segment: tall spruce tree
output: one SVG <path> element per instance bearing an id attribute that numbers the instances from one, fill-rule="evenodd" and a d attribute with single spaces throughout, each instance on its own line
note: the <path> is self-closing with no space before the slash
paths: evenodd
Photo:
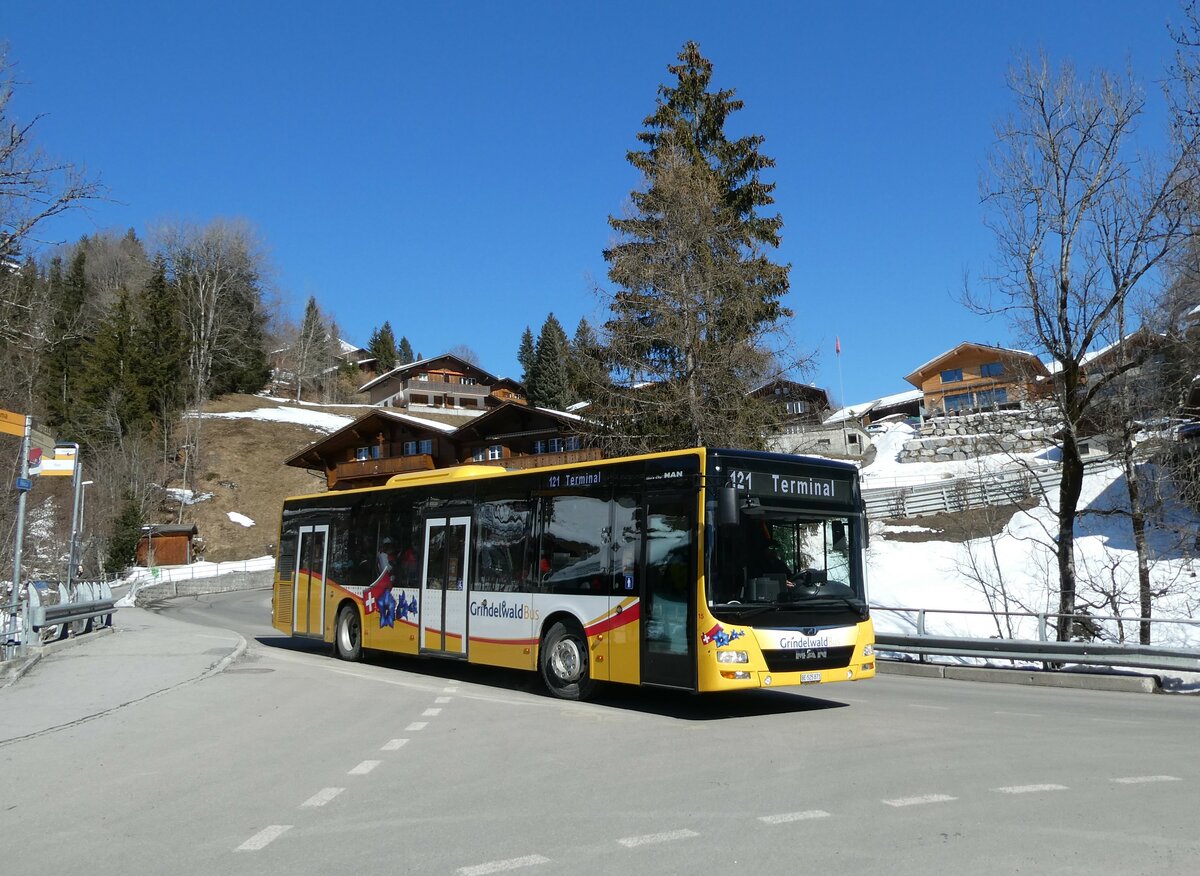
<path id="1" fill-rule="evenodd" d="M 521 368 L 520 382 L 528 388 L 528 384 L 534 371 L 534 367 L 536 359 L 536 348 L 534 338 L 530 327 L 526 326 L 521 338 L 517 354 L 517 361 Z"/>
<path id="2" fill-rule="evenodd" d="M 165 260 L 161 256 L 154 262 L 153 272 L 139 294 L 137 308 L 139 319 L 134 335 L 135 359 L 138 364 L 138 376 L 143 388 L 151 418 L 161 432 L 169 432 L 178 413 L 182 409 L 187 368 L 186 340 L 181 318 L 179 295 L 167 279 Z"/>
<path id="3" fill-rule="evenodd" d="M 48 286 L 50 315 L 46 354 L 42 361 L 42 395 L 46 410 L 46 424 L 66 440 L 73 440 L 77 434 L 78 384 L 82 373 L 84 341 L 91 332 L 85 323 L 84 314 L 92 294 L 86 272 L 86 250 L 82 243 L 76 248 L 65 274 L 58 259 L 52 261 Z"/>
<path id="4" fill-rule="evenodd" d="M 131 296 L 122 287 L 96 331 L 94 337 L 85 344 L 84 363 L 79 383 L 76 419 L 79 424 L 81 436 L 95 447 L 117 440 L 133 432 L 147 431 L 151 425 L 150 411 L 140 373 L 141 363 L 136 360 L 135 321 Z"/>
<path id="5" fill-rule="evenodd" d="M 413 349 L 407 337 L 402 336 L 398 345 L 398 364 L 406 365 L 415 361 Z"/>
<path id="6" fill-rule="evenodd" d="M 602 350 L 595 332 L 586 318 L 581 318 L 570 344 L 567 361 L 570 392 L 573 401 L 586 401 L 594 398 L 596 394 L 607 389 L 608 376 L 604 367 Z"/>
<path id="7" fill-rule="evenodd" d="M 792 314 L 780 301 L 788 289 L 789 266 L 772 263 L 766 252 L 778 246 L 782 219 L 777 215 L 762 215 L 759 210 L 772 204 L 773 187 L 759 176 L 775 162 L 758 150 L 764 138 L 756 134 L 730 140 L 725 129 L 729 116 L 743 107 L 732 90 L 710 90 L 713 66 L 690 41 L 669 70 L 676 80 L 659 88 L 657 106 L 637 138 L 645 148 L 627 153 L 628 161 L 643 174 L 643 186 L 631 193 L 632 211 L 628 217 L 608 219 L 620 241 L 604 253 L 611 281 L 619 288 L 610 299 L 611 317 L 605 324 L 606 354 L 616 384 L 593 405 L 596 418 L 608 427 L 608 438 L 623 450 L 651 450 L 703 444 L 760 447 L 767 418 L 765 408 L 747 395 L 768 370 L 777 351 L 769 348 L 781 322 Z"/>
<path id="8" fill-rule="evenodd" d="M 385 321 L 383 325 L 372 334 L 368 349 L 376 360 L 376 366 L 378 374 L 383 374 L 395 368 L 397 364 L 399 353 L 394 333 L 389 321 Z"/>
<path id="9" fill-rule="evenodd" d="M 568 339 L 558 320 L 550 313 L 543 325 L 537 342 L 533 370 L 526 387 L 529 403 L 535 406 L 562 410 L 571 403 L 569 382 L 567 370 Z"/>

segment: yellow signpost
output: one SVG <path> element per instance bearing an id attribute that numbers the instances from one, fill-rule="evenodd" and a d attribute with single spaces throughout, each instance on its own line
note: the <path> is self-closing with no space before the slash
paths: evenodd
<path id="1" fill-rule="evenodd" d="M 10 434 L 19 437 L 24 437 L 25 433 L 26 417 L 24 414 L 19 414 L 0 409 L 0 433 Z"/>

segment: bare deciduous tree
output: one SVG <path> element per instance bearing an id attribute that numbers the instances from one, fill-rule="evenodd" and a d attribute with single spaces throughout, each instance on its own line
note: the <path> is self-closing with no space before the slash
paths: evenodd
<path id="1" fill-rule="evenodd" d="M 1079 436 L 1100 392 L 1123 372 L 1119 367 L 1087 383 L 1084 364 L 1087 354 L 1115 323 L 1121 307 L 1144 280 L 1187 237 L 1188 201 L 1196 183 L 1197 134 L 1193 127 L 1174 125 L 1170 153 L 1157 161 L 1136 153 L 1133 136 L 1144 111 L 1144 95 L 1129 78 L 1102 73 L 1081 82 L 1069 66 L 1055 72 L 1044 57 L 1024 60 L 1011 71 L 1008 82 L 1017 106 L 1012 117 L 998 126 L 998 140 L 984 187 L 984 200 L 991 208 L 988 224 L 995 234 L 1001 271 L 992 284 L 997 299 L 974 305 L 990 313 L 1006 313 L 1022 337 L 1059 365 L 1050 396 L 1058 419 L 1062 462 L 1056 539 L 1060 614 L 1071 615 L 1077 608 L 1074 527 L 1083 481 Z M 1068 638 L 1071 624 L 1059 623 L 1058 638 Z"/>

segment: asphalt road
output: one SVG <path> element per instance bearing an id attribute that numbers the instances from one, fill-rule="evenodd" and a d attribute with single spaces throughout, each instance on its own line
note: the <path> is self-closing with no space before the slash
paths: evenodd
<path id="1" fill-rule="evenodd" d="M 175 618 L 239 632 L 250 642 L 244 656 L 220 674 L 79 724 L 0 748 L 5 790 L 0 808 L 0 872 L 51 867 L 67 872 L 122 873 L 712 873 L 742 870 L 757 873 L 1190 873 L 1200 856 L 1196 811 L 1200 798 L 1200 698 L 1037 688 L 885 676 L 864 683 L 705 698 L 612 687 L 587 704 L 563 703 L 546 696 L 532 675 L 414 659 L 378 658 L 351 665 L 279 636 L 267 624 L 269 593 L 254 591 L 174 601 L 161 609 Z"/>

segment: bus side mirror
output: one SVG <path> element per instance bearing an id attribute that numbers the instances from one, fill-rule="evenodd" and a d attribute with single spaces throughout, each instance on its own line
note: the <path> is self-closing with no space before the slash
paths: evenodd
<path id="1" fill-rule="evenodd" d="M 723 526 L 733 526 L 738 524 L 738 494 L 736 489 L 732 486 L 719 488 L 717 500 L 717 524 Z"/>

